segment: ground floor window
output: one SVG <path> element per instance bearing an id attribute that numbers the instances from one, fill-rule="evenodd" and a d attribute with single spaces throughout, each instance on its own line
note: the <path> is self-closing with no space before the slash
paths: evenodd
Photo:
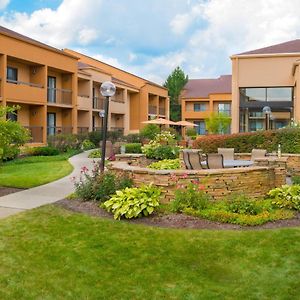
<path id="1" fill-rule="evenodd" d="M 203 120 L 197 120 L 199 121 L 194 121 L 195 124 L 199 126 L 195 127 L 198 135 L 204 135 L 206 134 L 206 130 L 205 121 Z"/>

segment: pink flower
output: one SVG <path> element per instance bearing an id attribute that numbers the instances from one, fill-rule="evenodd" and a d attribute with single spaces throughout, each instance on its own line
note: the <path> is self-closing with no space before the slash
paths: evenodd
<path id="1" fill-rule="evenodd" d="M 199 190 L 205 190 L 205 186 L 204 185 L 200 185 L 198 186 Z"/>
<path id="2" fill-rule="evenodd" d="M 85 173 L 89 171 L 89 169 L 85 166 L 84 165 L 81 169 L 81 173 Z"/>
<path id="3" fill-rule="evenodd" d="M 188 178 L 188 174 L 186 173 L 184 173 L 181 177 L 184 179 Z"/>

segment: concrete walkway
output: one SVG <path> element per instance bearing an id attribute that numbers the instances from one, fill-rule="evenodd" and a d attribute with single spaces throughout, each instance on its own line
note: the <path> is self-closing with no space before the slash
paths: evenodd
<path id="1" fill-rule="evenodd" d="M 53 182 L 40 186 L 26 190 L 0 197 L 0 218 L 4 218 L 22 211 L 30 209 L 61 200 L 74 191 L 74 185 L 71 179 L 72 177 L 79 178 L 81 169 L 84 166 L 91 170 L 92 170 L 93 166 L 93 159 L 89 159 L 88 155 L 90 151 L 88 151 L 69 158 L 69 162 L 73 165 L 74 169 L 72 173 L 65 177 Z"/>

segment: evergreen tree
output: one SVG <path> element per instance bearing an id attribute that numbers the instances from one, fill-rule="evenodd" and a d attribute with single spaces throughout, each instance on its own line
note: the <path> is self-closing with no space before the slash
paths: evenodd
<path id="1" fill-rule="evenodd" d="M 164 87 L 168 88 L 170 100 L 170 119 L 174 121 L 178 121 L 181 120 L 181 104 L 179 101 L 179 97 L 182 90 L 188 80 L 188 77 L 180 67 L 176 67 L 170 75 L 169 75 L 164 84 Z"/>

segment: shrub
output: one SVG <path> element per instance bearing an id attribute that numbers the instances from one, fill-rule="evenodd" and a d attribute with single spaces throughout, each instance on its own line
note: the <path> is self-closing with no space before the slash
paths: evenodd
<path id="1" fill-rule="evenodd" d="M 252 215 L 256 215 L 262 212 L 263 209 L 261 205 L 258 204 L 258 202 L 244 195 L 235 195 L 231 200 L 227 201 L 226 205 L 229 211 L 234 213 Z"/>
<path id="2" fill-rule="evenodd" d="M 300 176 L 292 176 L 291 181 L 292 179 L 292 183 L 297 185 L 300 184 Z"/>
<path id="3" fill-rule="evenodd" d="M 206 193 L 203 189 L 203 185 L 199 185 L 195 183 L 190 183 L 186 186 L 188 187 L 183 187 L 176 189 L 175 193 L 175 197 L 173 201 L 171 203 L 171 207 L 174 212 L 182 212 L 186 209 L 188 208 L 196 210 L 202 210 L 208 207 L 209 204 L 211 200 L 212 199 L 210 195 Z"/>
<path id="4" fill-rule="evenodd" d="M 59 150 L 53 147 L 47 146 L 43 147 L 37 147 L 33 148 L 29 151 L 30 155 L 35 156 L 54 156 L 59 154 L 60 153 Z"/>
<path id="5" fill-rule="evenodd" d="M 284 185 L 280 188 L 276 188 L 271 190 L 268 194 L 269 195 L 273 205 L 276 207 L 283 208 L 292 209 L 300 211 L 300 185 L 290 185 L 292 186 L 286 185 Z"/>
<path id="6" fill-rule="evenodd" d="M 54 147 L 58 149 L 61 152 L 66 152 L 71 149 L 80 149 L 81 142 L 79 138 L 76 134 L 60 134 L 56 135 L 50 135 L 48 138 L 48 144 L 50 147 Z"/>
<path id="7" fill-rule="evenodd" d="M 10 160 L 16 157 L 20 152 L 20 147 L 30 140 L 29 131 L 23 127 L 17 122 L 5 119 L 6 114 L 10 113 L 14 114 L 19 107 L 13 106 L 15 107 L 4 107 L 0 105 L 0 161 Z"/>
<path id="8" fill-rule="evenodd" d="M 99 165 L 96 163 L 91 175 L 89 174 L 87 169 L 83 167 L 81 177 L 79 182 L 75 182 L 75 191 L 77 196 L 85 201 L 90 200 L 94 200 L 102 202 L 109 199 L 110 195 L 114 194 L 118 190 L 123 189 L 127 187 L 131 187 L 133 182 L 128 176 L 118 176 L 113 173 L 109 172 L 99 173 Z"/>
<path id="9" fill-rule="evenodd" d="M 125 153 L 142 153 L 142 148 L 141 150 L 142 144 L 140 143 L 128 143 L 130 144 L 125 144 Z"/>
<path id="10" fill-rule="evenodd" d="M 180 169 L 180 160 L 178 159 L 165 159 L 160 161 L 151 163 L 148 167 L 152 169 L 163 170 L 173 170 Z"/>
<path id="11" fill-rule="evenodd" d="M 92 149 L 96 147 L 94 143 L 87 139 L 85 139 L 81 144 L 82 151 L 83 150 L 88 150 Z"/>
<path id="12" fill-rule="evenodd" d="M 281 148 L 283 153 L 300 153 L 300 128 L 286 128 L 273 131 L 262 131 L 245 133 L 241 133 L 226 135 L 210 135 L 198 137 L 194 143 L 192 147 L 201 149 L 207 153 L 217 152 L 217 148 L 235 148 L 235 151 L 240 153 L 247 152 L 251 152 L 253 148 L 266 149 L 268 152 L 277 151 L 278 144 L 281 144 Z"/>
<path id="13" fill-rule="evenodd" d="M 186 135 L 190 137 L 198 136 L 197 135 L 197 130 L 194 128 L 187 128 L 186 131 Z"/>
<path id="14" fill-rule="evenodd" d="M 143 127 L 140 131 L 140 136 L 143 138 L 149 139 L 151 140 L 155 138 L 156 134 L 160 133 L 160 129 L 158 125 L 152 124 L 147 124 L 147 125 Z"/>
<path id="15" fill-rule="evenodd" d="M 99 145 L 99 144 L 102 139 L 102 131 L 91 131 L 93 132 L 89 132 L 88 135 L 88 139 L 95 145 Z"/>
<path id="16" fill-rule="evenodd" d="M 159 206 L 159 200 L 161 193 L 160 189 L 152 185 L 143 185 L 138 188 L 126 188 L 123 190 L 118 191 L 107 201 L 103 203 L 102 207 L 108 211 L 113 213 L 115 219 L 119 220 L 122 216 L 128 219 L 144 216 L 147 216 L 153 213 L 155 207 Z"/>
<path id="17" fill-rule="evenodd" d="M 129 143 L 139 143 L 141 142 L 141 138 L 140 134 L 128 134 L 128 135 L 124 137 L 124 140 Z"/>
<path id="18" fill-rule="evenodd" d="M 88 156 L 90 158 L 101 158 L 101 151 L 100 149 L 96 149 L 92 151 L 91 152 Z"/>
<path id="19" fill-rule="evenodd" d="M 179 157 L 179 155 L 180 147 L 176 145 L 176 143 L 175 136 L 169 132 L 162 132 L 162 133 L 155 135 L 155 136 L 154 140 L 150 141 L 149 144 L 143 146 L 141 152 L 145 154 L 147 158 L 154 159 L 162 160 L 165 159 L 174 159 Z"/>

